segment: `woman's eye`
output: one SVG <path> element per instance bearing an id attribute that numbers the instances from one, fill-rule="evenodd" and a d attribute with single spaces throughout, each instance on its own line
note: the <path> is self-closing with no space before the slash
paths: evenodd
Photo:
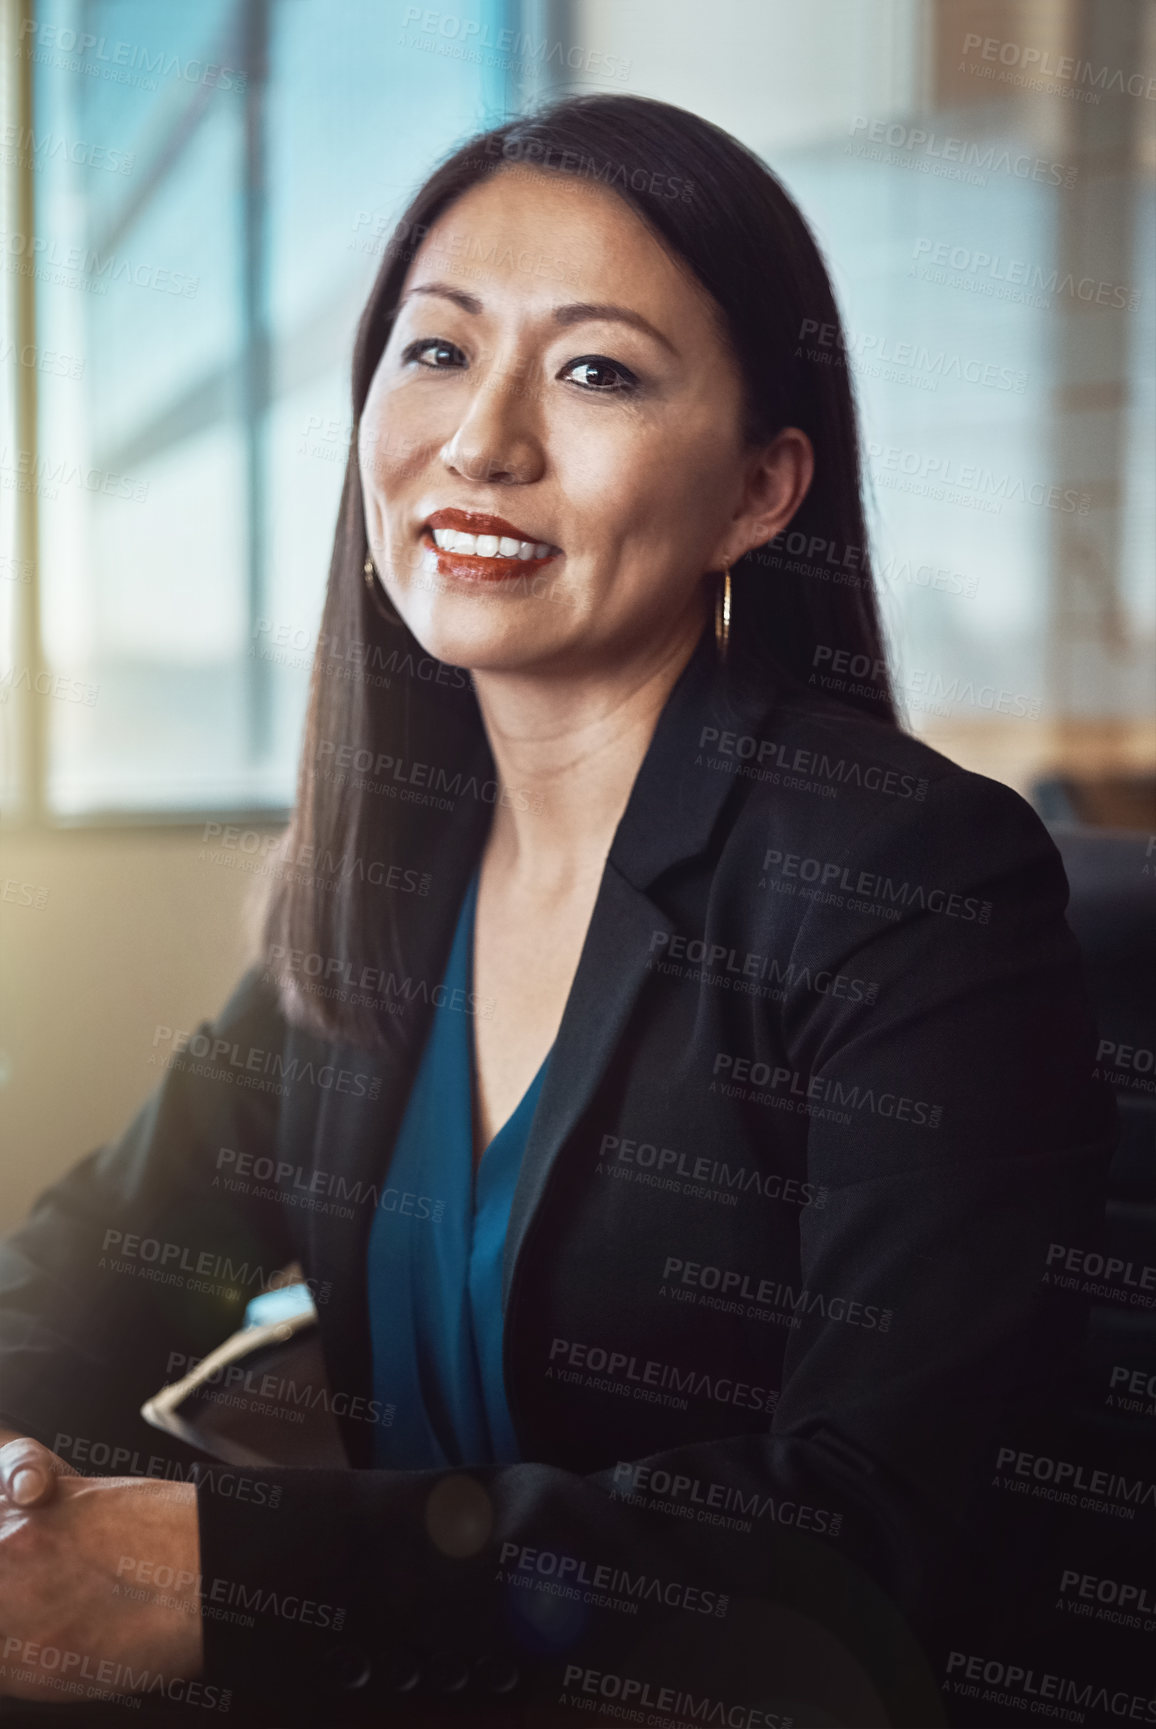
<path id="1" fill-rule="evenodd" d="M 627 368 L 602 356 L 593 355 L 578 358 L 567 365 L 563 375 L 583 374 L 572 379 L 584 389 L 593 393 L 607 394 L 627 392 L 636 389 L 638 382 L 637 377 Z"/>
<path id="2" fill-rule="evenodd" d="M 403 361 L 408 362 L 416 361 L 430 370 L 442 370 L 453 369 L 454 362 L 443 363 L 443 356 L 453 356 L 459 361 L 465 360 L 462 351 L 453 344 L 444 339 L 427 338 L 417 340 L 408 345 L 403 352 Z M 426 359 L 428 354 L 439 358 Z"/>

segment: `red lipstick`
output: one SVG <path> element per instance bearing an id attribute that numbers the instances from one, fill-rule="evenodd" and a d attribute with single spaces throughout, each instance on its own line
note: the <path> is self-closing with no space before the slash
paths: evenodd
<path id="1" fill-rule="evenodd" d="M 437 510 L 430 515 L 420 533 L 421 542 L 436 555 L 439 575 L 474 581 L 498 581 L 525 574 L 536 574 L 548 563 L 562 556 L 561 550 L 541 536 L 490 513 L 473 512 L 451 507 Z M 473 535 L 506 538 L 549 548 L 543 555 L 524 558 L 517 555 L 462 553 L 438 547 L 432 536 L 435 529 L 445 529 Z"/>

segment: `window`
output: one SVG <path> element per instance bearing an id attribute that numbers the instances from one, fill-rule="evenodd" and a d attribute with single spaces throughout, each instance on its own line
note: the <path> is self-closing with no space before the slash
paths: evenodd
<path id="1" fill-rule="evenodd" d="M 15 712 L 25 683 L 42 745 L 44 811 L 53 820 L 284 809 L 292 800 L 295 763 L 349 432 L 348 369 L 354 326 L 389 231 L 416 183 L 453 142 L 505 113 L 513 85 L 499 52 L 452 52 L 455 34 L 494 44 L 507 17 L 503 0 L 461 0 L 448 38 L 373 0 L 213 0 L 162 8 L 143 0 L 47 0 L 14 21 L 16 74 L 31 65 L 32 119 L 17 142 L 14 184 L 31 184 L 34 213 L 28 234 L 5 208 L 6 296 L 34 271 L 37 439 L 22 455 L 11 442 L 4 483 L 23 484 L 38 526 L 40 677 L 20 680 L 18 652 L 4 657 Z M 14 636 L 21 571 L 11 566 L 0 593 Z M 34 756 L 11 736 L 7 751 L 35 777 Z"/>

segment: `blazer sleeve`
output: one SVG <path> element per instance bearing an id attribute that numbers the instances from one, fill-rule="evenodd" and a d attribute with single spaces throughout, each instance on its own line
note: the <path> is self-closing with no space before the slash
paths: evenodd
<path id="1" fill-rule="evenodd" d="M 201 1023 L 188 1038 L 161 1036 L 154 1048 L 166 1072 L 121 1137 L 91 1153 L 39 1197 L 25 1223 L 0 1243 L 0 1409 L 7 1424 L 42 1441 L 81 1469 L 157 1470 L 174 1446 L 138 1418 L 142 1402 L 173 1378 L 175 1361 L 202 1357 L 235 1327 L 263 1278 L 292 1259 L 280 1212 L 225 1191 L 218 1150 L 236 1146 L 272 1151 L 280 1098 L 267 1072 L 269 1053 L 281 1053 L 284 1034 L 270 991 L 255 968 L 243 977 L 217 1018 Z"/>
<path id="2" fill-rule="evenodd" d="M 995 1450 L 1045 1403 L 1073 1361 L 1083 1319 L 1046 1282 L 1049 1245 L 1083 1241 L 1103 1210 L 1104 1175 L 1116 1134 L 1112 1100 L 1093 1078 L 1094 1036 L 1074 942 L 1063 919 L 1068 889 L 1056 849 L 1031 809 L 1005 786 L 962 772 L 932 784 L 926 804 L 892 807 L 856 832 L 838 864 L 875 912 L 815 900 L 799 923 L 791 976 L 850 973 L 879 984 L 871 1005 L 799 989 L 784 1006 L 793 1062 L 810 1101 L 808 1176 L 828 1189 L 827 1205 L 802 1210 L 802 1285 L 887 1312 L 889 1325 L 866 1329 L 826 1302 L 804 1310 L 791 1337 L 778 1406 L 767 1430 L 684 1446 L 582 1476 L 539 1463 L 446 1472 L 256 1473 L 279 1489 L 279 1514 L 204 1496 L 200 1509 L 209 1679 L 304 1715 L 338 1708 L 342 1721 L 383 1720 L 419 1699 L 531 1706 L 534 1723 L 567 1723 L 602 1704 L 617 1721 L 694 1715 L 686 1701 L 715 1701 L 719 1722 L 785 1723 L 802 1699 L 824 1703 L 828 1722 L 942 1723 L 939 1678 L 912 1638 L 934 1646 L 939 1614 L 976 1562 L 994 1506 Z M 705 1495 L 686 1519 L 648 1490 L 660 1480 L 727 1488 L 722 1502 Z M 718 1507 L 822 1509 L 827 1519 L 735 1518 Z M 243 1592 L 255 1614 L 233 1614 Z"/>

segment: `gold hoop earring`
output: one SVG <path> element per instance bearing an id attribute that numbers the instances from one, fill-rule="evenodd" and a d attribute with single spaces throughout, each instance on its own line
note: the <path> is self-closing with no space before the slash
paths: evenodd
<path id="1" fill-rule="evenodd" d="M 725 663 L 729 647 L 731 614 L 732 590 L 730 567 L 727 563 L 723 565 L 722 579 L 716 592 L 715 607 L 715 626 L 716 646 L 720 663 Z"/>
<path id="2" fill-rule="evenodd" d="M 398 614 L 384 604 L 382 591 L 376 570 L 371 557 L 367 556 L 364 562 L 363 569 L 364 578 L 375 610 L 384 621 L 395 626 L 400 626 L 403 622 Z"/>

